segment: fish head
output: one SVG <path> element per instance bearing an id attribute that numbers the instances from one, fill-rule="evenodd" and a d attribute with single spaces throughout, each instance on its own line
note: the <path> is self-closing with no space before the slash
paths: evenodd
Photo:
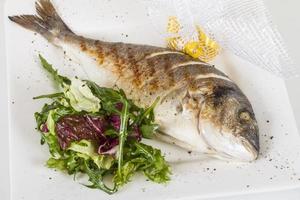
<path id="1" fill-rule="evenodd" d="M 258 156 L 259 150 L 259 132 L 257 122 L 251 105 L 247 98 L 238 88 L 222 87 L 217 87 L 212 94 L 207 97 L 202 103 L 199 115 L 199 130 L 207 144 L 209 149 L 216 154 L 216 157 L 220 157 L 232 160 L 247 161 L 255 160 Z"/>

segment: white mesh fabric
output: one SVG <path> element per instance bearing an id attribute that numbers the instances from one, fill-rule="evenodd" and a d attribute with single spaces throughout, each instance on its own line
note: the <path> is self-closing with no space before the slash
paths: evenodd
<path id="1" fill-rule="evenodd" d="M 281 36 L 272 22 L 270 15 L 265 6 L 262 0 L 144 0 L 148 9 L 149 15 L 154 25 L 163 37 L 168 37 L 166 30 L 168 16 L 177 16 L 182 26 L 182 28 L 179 34 L 187 41 L 197 36 L 195 25 L 199 25 L 208 35 L 219 43 L 222 48 L 229 50 L 238 56 L 278 76 L 285 78 L 289 78 L 297 75 L 296 70 L 288 55 L 287 51 L 283 43 Z"/>

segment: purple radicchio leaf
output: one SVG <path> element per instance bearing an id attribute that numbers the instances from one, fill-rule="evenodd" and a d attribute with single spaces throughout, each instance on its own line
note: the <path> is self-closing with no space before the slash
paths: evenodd
<path id="1" fill-rule="evenodd" d="M 98 149 L 98 153 L 101 154 L 106 154 L 111 155 L 115 154 L 118 148 L 117 147 L 119 143 L 119 142 L 118 138 L 110 138 L 108 139 L 101 144 L 99 145 Z"/>
<path id="2" fill-rule="evenodd" d="M 119 102 L 115 104 L 115 106 L 117 110 L 121 111 L 123 107 L 123 103 L 121 102 Z"/>
<path id="3" fill-rule="evenodd" d="M 42 131 L 40 132 L 47 133 L 49 132 L 49 130 L 46 123 L 42 124 L 40 130 Z"/>
<path id="4" fill-rule="evenodd" d="M 121 120 L 119 115 L 112 115 L 109 117 L 109 121 L 113 128 L 117 131 L 121 130 L 120 129 Z"/>
<path id="5" fill-rule="evenodd" d="M 138 126 L 136 125 L 134 125 L 133 128 L 132 132 L 130 133 L 129 137 L 138 140 L 136 141 L 141 141 L 142 137 L 142 134 Z"/>
<path id="6" fill-rule="evenodd" d="M 60 118 L 55 127 L 58 138 L 59 143 L 62 149 L 64 149 L 68 148 L 71 142 L 75 141 L 79 141 L 83 139 L 95 141 L 100 144 L 102 142 L 107 140 L 104 134 L 104 132 L 108 124 L 106 120 L 103 117 L 97 116 L 98 117 L 86 115 L 68 115 L 61 118 Z"/>

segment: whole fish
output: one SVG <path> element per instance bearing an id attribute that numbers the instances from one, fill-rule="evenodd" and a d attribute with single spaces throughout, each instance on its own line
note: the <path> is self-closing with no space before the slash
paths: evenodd
<path id="1" fill-rule="evenodd" d="M 244 161 L 251 161 L 257 158 L 259 151 L 259 132 L 256 119 L 251 105 L 247 98 L 233 81 L 213 66 L 200 60 L 191 57 L 183 53 L 166 48 L 144 45 L 108 42 L 86 38 L 75 34 L 63 21 L 56 11 L 52 3 L 48 0 L 38 0 L 36 4 L 37 15 L 31 15 L 9 16 L 10 20 L 24 27 L 40 34 L 50 42 L 82 57 L 89 58 L 90 62 L 97 65 L 102 75 L 100 82 L 105 86 L 111 86 L 116 85 L 124 90 L 127 96 L 133 99 L 136 104 L 140 106 L 150 105 L 159 96 L 160 100 L 155 110 L 155 117 L 160 126 L 158 138 L 190 150 L 200 152 L 220 158 Z"/>

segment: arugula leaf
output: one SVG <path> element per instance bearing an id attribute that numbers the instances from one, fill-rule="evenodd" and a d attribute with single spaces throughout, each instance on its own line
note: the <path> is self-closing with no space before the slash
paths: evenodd
<path id="1" fill-rule="evenodd" d="M 34 114 L 37 124 L 37 129 L 40 130 L 42 124 L 43 124 L 46 122 L 50 111 L 54 111 L 52 114 L 53 120 L 56 122 L 59 118 L 68 114 L 76 113 L 69 107 L 67 107 L 61 104 L 59 104 L 61 103 L 56 101 L 51 104 L 44 104 L 43 108 L 42 108 L 41 112 L 37 112 Z"/>
<path id="2" fill-rule="evenodd" d="M 50 168 L 54 168 L 62 171 L 66 171 L 71 175 L 73 174 L 75 179 L 75 177 L 78 172 L 86 173 L 89 177 L 89 181 L 91 182 L 91 185 L 84 185 L 90 188 L 97 188 L 102 190 L 108 193 L 108 194 L 112 194 L 116 192 L 117 191 L 117 187 L 115 186 L 111 189 L 104 184 L 103 179 L 106 174 L 110 173 L 110 170 L 102 168 L 99 168 L 97 164 L 88 156 L 87 155 L 83 156 L 84 155 L 80 153 L 69 149 L 68 151 L 64 152 L 64 153 L 63 157 L 57 159 L 53 158 L 50 158 L 47 162 L 47 166 Z"/>
<path id="3" fill-rule="evenodd" d="M 121 116 L 121 122 L 119 134 L 119 142 L 118 159 L 118 173 L 121 177 L 122 175 L 121 170 L 123 162 L 123 151 L 126 139 L 127 139 L 128 132 L 127 127 L 129 118 L 128 117 L 128 102 L 126 101 L 123 102 L 123 106 Z"/>
<path id="4" fill-rule="evenodd" d="M 108 187 L 104 184 L 103 179 L 104 175 L 108 172 L 106 171 L 101 169 L 95 168 L 90 167 L 90 163 L 87 161 L 84 162 L 85 170 L 85 171 L 89 177 L 89 181 L 93 184 L 89 185 L 84 185 L 90 188 L 96 188 L 100 189 L 109 194 L 112 194 L 116 192 L 117 190 L 116 184 L 112 189 Z"/>
<path id="5" fill-rule="evenodd" d="M 60 105 L 59 107 L 54 110 L 53 115 L 53 117 L 52 115 L 54 121 L 56 122 L 62 117 L 66 115 L 68 115 L 76 113 L 78 113 L 72 109 L 73 108 L 62 106 L 64 105 Z"/>
<path id="6" fill-rule="evenodd" d="M 54 109 L 58 107 L 59 107 L 59 103 L 55 102 L 53 102 L 53 103 L 49 105 L 50 104 L 44 104 L 43 108 L 42 108 L 41 112 L 35 112 L 34 114 L 37 124 L 37 129 L 40 130 L 41 126 L 41 125 L 45 123 L 48 117 L 49 111 Z"/>
<path id="7" fill-rule="evenodd" d="M 130 181 L 132 176 L 133 176 L 135 172 L 137 172 L 142 164 L 146 161 L 145 158 L 136 158 L 126 162 L 125 163 L 121 168 L 120 172 L 115 175 L 113 179 L 114 183 L 119 187 L 122 186 Z"/>
<path id="8" fill-rule="evenodd" d="M 115 90 L 110 88 L 100 87 L 95 83 L 91 81 L 87 80 L 85 80 L 88 85 L 96 96 L 104 102 L 109 102 L 111 101 L 117 103 L 115 102 L 120 102 L 122 96 L 119 92 Z"/>
<path id="9" fill-rule="evenodd" d="M 86 81 L 87 85 L 88 85 L 95 96 L 97 97 L 101 100 L 102 108 L 107 114 L 113 114 L 111 113 L 121 114 L 121 112 L 116 106 L 116 104 L 121 103 L 125 100 L 126 100 L 128 104 L 129 115 L 134 121 L 136 116 L 131 113 L 135 112 L 139 112 L 142 110 L 136 106 L 130 99 L 127 99 L 126 95 L 125 95 L 123 90 L 115 90 L 110 88 L 100 87 L 95 83 L 91 81 L 87 80 Z"/>
<path id="10" fill-rule="evenodd" d="M 122 98 L 123 98 L 120 94 L 120 93 L 114 90 L 109 88 L 99 87 L 98 85 L 91 81 L 86 80 L 86 82 L 89 87 L 95 96 L 99 98 L 101 100 L 102 108 L 103 109 L 110 114 L 113 113 L 115 113 L 120 114 L 121 112 L 116 108 L 116 104 L 121 102 Z"/>
<path id="11" fill-rule="evenodd" d="M 140 127 L 141 133 L 142 131 L 142 136 L 145 138 L 151 139 L 155 133 L 159 126 L 156 124 L 142 124 Z"/>
<path id="12" fill-rule="evenodd" d="M 154 109 L 159 101 L 160 98 L 158 97 L 152 104 L 151 106 L 146 109 L 145 110 L 136 121 L 136 122 L 139 126 L 143 120 L 146 120 L 150 122 L 154 121 Z"/>
<path id="13" fill-rule="evenodd" d="M 148 145 L 141 143 L 134 142 L 134 146 L 136 147 L 136 152 L 147 159 L 148 163 L 143 169 L 144 174 L 151 180 L 158 183 L 164 183 L 170 180 L 170 176 L 171 172 L 170 171 L 170 167 L 166 162 L 160 150 L 152 147 Z"/>
<path id="14" fill-rule="evenodd" d="M 150 180 L 159 183 L 165 183 L 170 180 L 170 166 L 166 162 L 160 150 L 154 148 L 145 144 L 141 143 L 135 142 L 130 142 L 129 147 L 126 148 L 126 152 L 124 156 L 124 160 L 125 164 L 122 166 L 121 173 L 117 173 L 114 178 L 115 185 L 121 186 L 129 182 L 134 173 L 138 171 L 142 171 Z"/>
<path id="15" fill-rule="evenodd" d="M 106 130 L 104 134 L 107 136 L 115 137 L 119 135 L 119 134 L 116 130 L 112 129 L 107 129 L 109 130 Z"/>
<path id="16" fill-rule="evenodd" d="M 54 69 L 51 64 L 49 64 L 43 56 L 39 54 L 39 58 L 42 65 L 44 69 L 48 71 L 52 76 L 52 77 L 56 83 L 57 82 L 59 85 L 63 86 L 65 84 L 70 85 L 71 83 L 70 79 L 69 79 L 66 77 L 62 76 L 58 74 L 57 70 Z"/>
<path id="17" fill-rule="evenodd" d="M 60 92 L 61 93 L 57 93 L 42 95 L 34 97 L 33 98 L 34 100 L 38 99 L 47 98 L 53 99 L 54 98 L 64 97 L 64 93 Z"/>

